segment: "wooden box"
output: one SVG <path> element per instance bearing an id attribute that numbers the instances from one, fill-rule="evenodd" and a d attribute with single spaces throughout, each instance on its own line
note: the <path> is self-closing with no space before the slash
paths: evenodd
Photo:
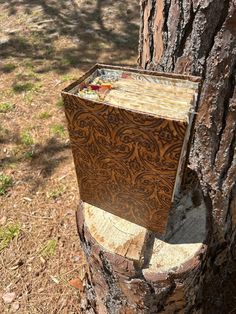
<path id="1" fill-rule="evenodd" d="M 190 131 L 195 109 L 196 97 L 198 92 L 199 78 L 181 75 L 160 73 L 128 68 L 103 65 L 97 64 L 78 80 L 62 91 L 69 132 L 81 199 L 86 202 L 158 233 L 164 233 L 170 209 L 175 195 L 178 194 L 185 165 Z M 105 93 L 98 94 L 95 90 L 98 82 L 100 89 L 105 86 Z"/>

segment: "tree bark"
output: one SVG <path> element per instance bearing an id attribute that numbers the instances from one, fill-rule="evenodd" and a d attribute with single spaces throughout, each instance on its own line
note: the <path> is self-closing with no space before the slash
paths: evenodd
<path id="1" fill-rule="evenodd" d="M 235 85 L 236 65 L 236 1 L 232 0 L 196 0 L 141 0 L 141 22 L 139 56 L 139 64 L 142 68 L 160 71 L 181 73 L 202 76 L 203 80 L 202 90 L 196 117 L 195 130 L 191 152 L 190 162 L 198 174 L 206 204 L 209 223 L 208 232 L 208 248 L 185 296 L 186 302 L 185 313 L 236 313 L 236 168 L 235 152 L 236 114 L 236 89 Z"/>
<path id="2" fill-rule="evenodd" d="M 155 234 L 140 231 L 138 238 L 130 237 L 121 247 L 111 248 L 106 238 L 99 233 L 95 224 L 91 223 L 91 218 L 82 202 L 77 214 L 78 228 L 81 241 L 88 263 L 81 295 L 81 312 L 86 313 L 106 314 L 157 313 L 211 313 L 220 314 L 236 313 L 236 162 L 235 158 L 236 90 L 235 84 L 236 66 L 236 0 L 141 0 L 141 20 L 139 54 L 139 66 L 149 70 L 181 73 L 201 76 L 203 79 L 202 90 L 198 103 L 190 160 L 190 166 L 197 174 L 200 184 L 197 188 L 190 184 L 191 196 L 182 198 L 182 217 L 190 214 L 187 200 L 191 200 L 190 212 L 198 210 L 206 205 L 207 219 L 207 230 L 206 245 L 199 250 L 188 251 L 186 260 L 180 259 L 180 264 L 166 266 L 164 272 L 160 272 L 159 257 L 168 255 L 167 265 L 173 259 L 179 261 L 179 253 L 170 247 L 162 253 Z M 197 242 L 195 237 L 188 238 L 193 232 L 197 238 L 204 221 L 202 215 L 199 221 L 189 219 L 187 225 L 181 225 L 181 219 L 174 215 L 172 219 L 173 226 L 179 223 L 182 230 L 178 238 L 178 230 L 173 232 L 176 244 Z M 108 237 L 112 237 L 108 218 L 106 228 Z M 156 241 L 158 250 L 154 251 Z"/>

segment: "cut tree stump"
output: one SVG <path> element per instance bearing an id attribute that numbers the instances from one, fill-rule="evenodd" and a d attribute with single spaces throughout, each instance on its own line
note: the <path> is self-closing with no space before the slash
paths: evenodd
<path id="1" fill-rule="evenodd" d="M 81 294 L 82 313 L 96 313 L 103 314 L 110 313 L 114 314 L 119 313 L 175 313 L 185 309 L 186 301 L 185 297 L 193 277 L 198 269 L 201 257 L 205 250 L 204 242 L 206 235 L 206 210 L 201 192 L 198 187 L 190 186 L 181 196 L 178 201 L 174 204 L 169 221 L 166 236 L 162 238 L 146 229 L 86 203 L 81 203 L 77 215 L 78 229 L 81 241 L 88 263 L 88 268 L 84 280 L 83 290 Z"/>

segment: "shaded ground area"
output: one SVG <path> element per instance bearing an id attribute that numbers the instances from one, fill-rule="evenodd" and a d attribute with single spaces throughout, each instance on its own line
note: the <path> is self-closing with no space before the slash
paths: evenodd
<path id="1" fill-rule="evenodd" d="M 71 279 L 83 278 L 84 270 L 84 261 L 78 239 L 74 213 L 79 199 L 77 185 L 60 95 L 60 91 L 83 72 L 96 62 L 116 64 L 135 65 L 137 53 L 139 8 L 137 0 L 117 2 L 109 0 L 51 1 L 38 0 L 6 1 L 0 0 L 0 181 L 0 270 L 1 274 L 0 293 L 0 313 L 80 313 L 80 294 L 78 279 L 76 288 L 68 284 Z"/>

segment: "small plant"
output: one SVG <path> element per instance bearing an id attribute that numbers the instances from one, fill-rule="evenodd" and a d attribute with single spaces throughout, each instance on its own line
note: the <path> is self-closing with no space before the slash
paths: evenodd
<path id="1" fill-rule="evenodd" d="M 62 108 L 64 105 L 63 101 L 64 100 L 60 99 L 56 102 L 57 107 Z"/>
<path id="2" fill-rule="evenodd" d="M 32 159 L 34 156 L 34 152 L 32 151 L 27 151 L 27 153 L 26 151 L 24 155 L 26 159 Z"/>
<path id="3" fill-rule="evenodd" d="M 46 111 L 41 113 L 40 113 L 38 117 L 41 119 L 48 119 L 53 116 L 48 112 Z"/>
<path id="4" fill-rule="evenodd" d="M 74 65 L 78 64 L 78 57 L 76 56 L 70 55 L 66 55 L 62 60 L 62 64 L 66 66 L 70 65 Z"/>
<path id="5" fill-rule="evenodd" d="M 61 78 L 61 81 L 64 82 L 68 82 L 76 79 L 76 77 L 69 74 L 65 74 L 67 75 L 63 75 Z"/>
<path id="6" fill-rule="evenodd" d="M 13 91 L 17 93 L 25 92 L 33 90 L 35 87 L 36 86 L 32 83 L 29 82 L 25 83 L 14 83 L 12 86 Z"/>
<path id="7" fill-rule="evenodd" d="M 44 258 L 48 258 L 54 255 L 56 251 L 57 244 L 57 240 L 55 239 L 50 239 L 50 241 L 49 239 L 45 245 L 44 245 L 40 251 L 40 253 Z"/>
<path id="8" fill-rule="evenodd" d="M 34 66 L 32 62 L 31 61 L 27 61 L 26 60 L 25 65 L 28 69 L 33 70 L 34 68 Z"/>
<path id="9" fill-rule="evenodd" d="M 7 192 L 8 188 L 12 186 L 12 178 L 6 175 L 2 174 L 0 176 L 0 195 L 5 195 Z"/>
<path id="10" fill-rule="evenodd" d="M 21 133 L 20 139 L 22 144 L 24 144 L 26 146 L 32 146 L 34 144 L 34 140 L 32 136 L 28 131 L 23 131 L 25 132 Z"/>
<path id="11" fill-rule="evenodd" d="M 0 252 L 4 250 L 14 238 L 19 236 L 20 232 L 20 226 L 17 224 L 9 224 L 8 226 L 0 227 Z"/>
<path id="12" fill-rule="evenodd" d="M 12 110 L 13 109 L 13 105 L 9 103 L 1 103 L 0 106 L 0 113 L 5 113 Z"/>
<path id="13" fill-rule="evenodd" d="M 64 137 L 65 135 L 65 129 L 62 125 L 58 124 L 55 124 L 51 126 L 51 130 L 53 134 L 59 136 Z"/>
<path id="14" fill-rule="evenodd" d="M 8 63 L 4 65 L 3 64 L 2 71 L 5 73 L 9 73 L 15 70 L 16 66 L 16 65 L 12 63 Z"/>
<path id="15" fill-rule="evenodd" d="M 47 192 L 47 197 L 50 198 L 51 198 L 55 199 L 59 197 L 64 193 L 66 189 L 65 186 L 59 186 L 58 188 L 48 193 Z"/>

